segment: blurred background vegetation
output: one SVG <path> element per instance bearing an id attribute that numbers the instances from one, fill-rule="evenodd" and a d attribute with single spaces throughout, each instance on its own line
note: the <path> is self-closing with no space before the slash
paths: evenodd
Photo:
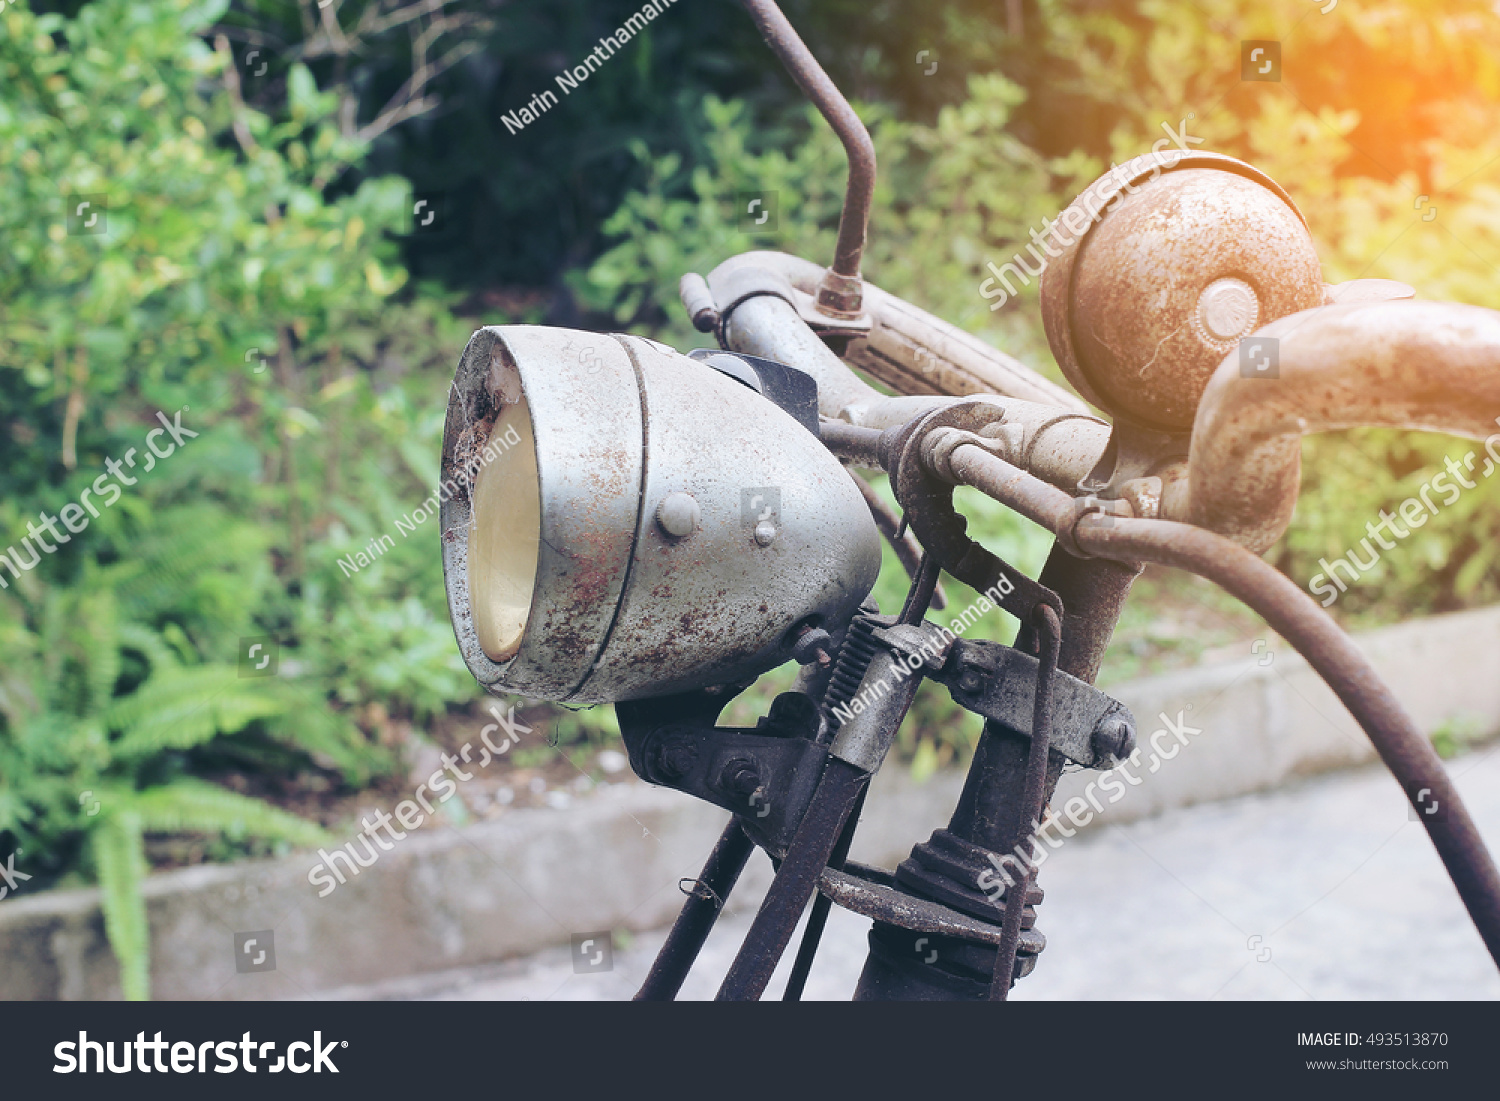
<path id="1" fill-rule="evenodd" d="M 434 523 L 403 537 L 394 526 L 433 490 L 450 371 L 470 331 L 483 324 L 522 322 L 644 332 L 684 349 L 703 344 L 676 304 L 677 278 L 755 246 L 830 257 L 844 178 L 843 155 L 732 0 L 680 0 L 560 104 L 514 135 L 501 122 L 640 8 L 634 0 L 80 0 L 0 4 L 0 552 L 142 442 L 160 409 L 200 433 L 34 568 L 0 589 L 0 854 L 23 848 L 28 887 L 99 881 L 128 994 L 146 993 L 141 879 L 147 868 L 318 843 L 369 794 L 397 790 L 422 753 L 473 738 L 476 694 L 448 626 Z M 1302 205 L 1332 282 L 1363 276 L 1407 280 L 1423 295 L 1495 307 L 1500 240 L 1500 16 L 1480 0 L 1327 5 L 1303 0 L 785 0 L 784 9 L 872 128 L 882 162 L 866 276 L 1055 375 L 1031 287 L 998 313 L 977 293 L 989 258 L 1001 262 L 1095 175 L 1179 128 L 1269 171 Z M 1271 560 L 1302 584 L 1468 444 L 1417 434 L 1367 431 L 1309 441 L 1299 516 Z M 1355 625 L 1495 601 L 1500 492 L 1486 481 L 1409 538 L 1333 609 Z M 1203 585 L 1150 573 L 1142 582 L 1107 668 L 1123 676 L 1255 636 L 1257 623 Z M 525 714 L 555 745 L 529 745 L 512 763 L 530 768 L 565 753 L 585 770 L 614 730 L 608 708 L 576 714 L 532 707 Z M 963 756 L 977 730 L 928 692 L 901 748 L 922 772 Z M 1038 530 L 973 497 L 976 530 L 1022 568 L 1037 570 L 1049 545 Z M 729 200 L 740 190 L 779 191 L 778 229 L 754 240 L 737 231 Z M 1283 82 L 1240 82 L 1242 39 L 1283 41 Z M 244 678 L 236 663 L 253 636 L 279 644 L 279 676 Z M 106 233 L 69 233 L 78 196 L 105 196 Z M 352 576 L 338 561 L 389 532 L 396 547 Z M 892 559 L 877 592 L 889 608 L 906 586 Z M 770 688 L 738 701 L 732 718 L 751 719 Z M 1009 639 L 998 613 L 974 632 Z M 439 215 L 429 227 L 412 219 L 417 201 Z"/>

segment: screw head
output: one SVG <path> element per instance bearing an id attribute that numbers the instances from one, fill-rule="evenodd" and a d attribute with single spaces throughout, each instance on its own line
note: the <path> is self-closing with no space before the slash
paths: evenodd
<path id="1" fill-rule="evenodd" d="M 825 650 L 832 645 L 832 639 L 828 632 L 818 628 L 814 628 L 805 631 L 794 643 L 791 653 L 794 660 L 803 666 L 819 659 L 819 650 Z"/>
<path id="2" fill-rule="evenodd" d="M 754 530 L 754 538 L 757 544 L 763 547 L 769 547 L 777 535 L 776 527 L 770 520 L 759 522 Z"/>
<path id="3" fill-rule="evenodd" d="M 667 534 L 677 538 L 687 537 L 697 530 L 701 522 L 701 509 L 692 495 L 681 490 L 666 495 L 659 504 L 656 514 L 657 522 Z"/>
<path id="4" fill-rule="evenodd" d="M 720 782 L 722 787 L 731 793 L 749 798 L 761 785 L 759 768 L 753 761 L 737 757 L 726 765 L 721 775 Z"/>
<path id="5" fill-rule="evenodd" d="M 1133 753 L 1136 745 L 1136 734 L 1133 723 L 1128 715 L 1117 712 L 1105 717 L 1095 729 L 1092 740 L 1093 747 L 1097 755 L 1123 761 Z"/>
<path id="6" fill-rule="evenodd" d="M 695 745 L 685 739 L 657 743 L 655 754 L 656 771 L 666 783 L 674 782 L 686 775 L 696 762 L 698 754 Z"/>

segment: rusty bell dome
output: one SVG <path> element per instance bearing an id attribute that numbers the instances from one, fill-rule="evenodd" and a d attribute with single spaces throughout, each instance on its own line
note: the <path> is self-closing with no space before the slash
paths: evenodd
<path id="1" fill-rule="evenodd" d="M 1198 402 L 1212 374 L 1242 338 L 1278 318 L 1323 304 L 1322 270 L 1305 221 L 1290 197 L 1271 179 L 1250 165 L 1220 154 L 1168 152 L 1137 157 L 1093 182 L 1052 225 L 1047 241 L 1062 248 L 1043 276 L 1041 291 L 1045 327 L 1052 350 L 1069 381 L 1093 404 L 1145 427 L 1177 433 L 1191 429 Z"/>

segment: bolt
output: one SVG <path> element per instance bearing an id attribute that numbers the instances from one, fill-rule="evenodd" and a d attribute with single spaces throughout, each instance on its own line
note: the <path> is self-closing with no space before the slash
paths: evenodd
<path id="1" fill-rule="evenodd" d="M 659 504 L 656 515 L 657 521 L 664 531 L 673 536 L 680 538 L 688 536 L 698 529 L 701 519 L 701 511 L 697 502 L 689 493 L 679 491 L 668 494 Z"/>
<path id="2" fill-rule="evenodd" d="M 816 661 L 821 665 L 828 665 L 831 661 L 826 649 L 832 642 L 831 636 L 825 630 L 814 628 L 806 628 L 791 648 L 792 657 L 798 664 L 806 665 Z"/>
<path id="3" fill-rule="evenodd" d="M 755 762 L 745 758 L 732 759 L 725 767 L 720 778 L 720 786 L 732 794 L 748 797 L 758 790 L 761 785 L 760 771 Z"/>
<path id="4" fill-rule="evenodd" d="M 667 742 L 659 742 L 655 752 L 656 770 L 664 781 L 669 783 L 681 780 L 697 761 L 697 750 L 693 743 L 683 740 L 675 740 Z"/>
<path id="5" fill-rule="evenodd" d="M 1104 718 L 1095 729 L 1092 738 L 1092 746 L 1098 756 L 1123 761 L 1133 753 L 1136 745 L 1136 733 L 1131 719 L 1126 713 L 1114 712 Z"/>
<path id="6" fill-rule="evenodd" d="M 777 535 L 775 526 L 770 520 L 759 522 L 754 530 L 754 538 L 757 544 L 763 547 L 769 547 Z"/>
<path id="7" fill-rule="evenodd" d="M 972 692 L 976 691 L 981 687 L 982 679 L 979 673 L 974 670 L 968 670 L 963 673 L 960 678 L 960 688 L 967 692 Z"/>

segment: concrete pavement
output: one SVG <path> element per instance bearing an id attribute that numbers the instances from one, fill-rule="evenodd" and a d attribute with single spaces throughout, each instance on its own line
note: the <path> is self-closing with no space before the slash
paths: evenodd
<path id="1" fill-rule="evenodd" d="M 1017 986 L 1015 999 L 1500 999 L 1500 979 L 1419 823 L 1412 821 L 1403 795 L 1383 768 L 1367 767 L 1260 794 L 1169 812 L 1146 820 L 1096 829 L 1066 842 L 1046 860 L 1039 879 L 1047 894 L 1037 922 L 1050 941 L 1034 974 Z M 330 992 L 335 997 L 464 999 L 609 1000 L 629 998 L 642 979 L 666 932 L 658 929 L 614 950 L 611 971 L 575 974 L 569 948 L 556 948 L 502 964 Z M 807 998 L 848 999 L 864 960 L 866 920 L 835 908 L 807 989 Z M 1500 746 L 1492 745 L 1448 763 L 1491 848 L 1500 847 Z M 733 898 L 682 995 L 689 999 L 711 998 L 753 916 L 753 897 Z M 789 962 L 784 960 L 767 996 L 779 996 Z"/>

